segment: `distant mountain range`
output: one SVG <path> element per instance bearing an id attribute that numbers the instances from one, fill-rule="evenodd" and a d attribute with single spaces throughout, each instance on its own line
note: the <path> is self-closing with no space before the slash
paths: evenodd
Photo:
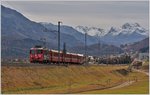
<path id="1" fill-rule="evenodd" d="M 75 28 L 82 33 L 87 32 L 89 35 L 97 37 L 99 36 L 100 40 L 108 44 L 111 44 L 119 46 L 119 45 L 123 44 L 136 42 L 148 37 L 149 35 L 149 34 L 148 30 L 147 30 L 139 25 L 138 23 L 124 23 L 126 24 L 122 25 L 123 26 L 119 28 L 111 27 L 109 31 L 105 31 L 104 29 L 94 27 L 78 26 Z"/>
<path id="2" fill-rule="evenodd" d="M 2 58 L 27 58 L 29 54 L 29 49 L 34 46 L 37 45 L 43 45 L 45 41 L 46 42 L 46 46 L 51 49 L 57 49 L 57 25 L 53 25 L 52 23 L 46 23 L 44 22 L 38 23 L 30 20 L 20 13 L 15 10 L 1 6 L 1 46 Z M 84 36 L 85 38 L 84 31 L 85 31 L 89 33 L 87 36 L 88 54 L 91 55 L 98 55 L 114 53 L 114 52 L 119 53 L 123 52 L 121 48 L 114 46 L 117 42 L 118 47 L 120 44 L 127 43 L 131 42 L 130 43 L 141 40 L 147 37 L 146 33 L 148 31 L 138 25 L 136 26 L 128 25 L 122 26 L 121 30 L 116 29 L 112 27 L 108 33 L 103 30 L 103 29 L 94 27 L 83 29 L 82 26 L 74 28 L 70 26 L 61 25 L 61 50 L 63 46 L 63 43 L 66 43 L 66 47 L 68 51 L 80 53 L 84 53 Z M 101 33 L 100 42 L 101 46 L 101 50 L 97 49 L 98 44 L 98 40 L 97 37 L 100 36 L 100 32 Z M 78 32 L 81 28 L 83 32 Z M 92 33 L 94 32 L 88 32 L 91 31 L 95 31 L 93 35 Z M 128 35 L 125 35 L 127 31 Z M 119 33 L 116 36 L 115 33 Z M 101 54 L 97 53 L 101 51 Z M 47 40 L 42 40 L 42 39 L 46 39 Z"/>
<path id="3" fill-rule="evenodd" d="M 95 44 L 87 46 L 87 52 L 86 53 L 91 56 L 105 56 L 103 55 L 107 56 L 106 55 L 108 56 L 112 54 L 114 55 L 119 54 L 124 52 L 122 49 L 113 45 L 103 44 Z M 76 51 L 76 53 L 80 53 L 85 54 L 85 46 L 76 46 L 78 47 L 74 47 L 69 50 L 72 52 Z"/>
<path id="4" fill-rule="evenodd" d="M 95 27 L 79 26 L 75 27 L 75 28 L 68 26 L 62 26 L 61 28 L 61 32 L 67 34 L 71 35 L 71 36 L 75 35 L 74 36 L 81 41 L 83 41 L 84 40 L 83 35 L 84 34 L 86 33 L 91 36 L 88 37 L 88 43 L 89 45 L 94 44 L 98 41 L 95 39 L 100 39 L 101 42 L 104 43 L 112 45 L 120 46 L 122 44 L 131 43 L 139 41 L 148 37 L 149 35 L 149 34 L 148 30 L 147 30 L 141 26 L 137 23 L 126 23 L 119 28 L 111 27 L 109 31 L 105 31 L 104 29 Z M 42 22 L 41 24 L 47 28 L 50 29 L 57 30 L 57 25 L 52 25 L 54 24 Z"/>
<path id="5" fill-rule="evenodd" d="M 83 33 L 81 33 L 72 27 L 71 26 L 61 25 L 60 29 L 62 29 L 59 31 L 62 31 L 60 32 L 69 36 L 72 36 L 76 39 L 83 43 L 84 43 L 85 34 Z M 58 25 L 55 25 L 51 23 L 41 22 L 40 24 L 44 26 L 45 27 L 50 30 L 57 31 L 58 29 Z M 87 44 L 89 45 L 97 43 L 97 39 L 94 37 L 90 35 L 87 35 Z M 68 39 L 68 40 L 72 42 L 72 41 Z"/>

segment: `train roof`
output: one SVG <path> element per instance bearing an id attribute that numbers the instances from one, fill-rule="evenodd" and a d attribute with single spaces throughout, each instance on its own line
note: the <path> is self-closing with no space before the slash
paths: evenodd
<path id="1" fill-rule="evenodd" d="M 49 50 L 46 48 L 42 47 L 38 48 L 34 47 L 29 50 L 36 50 L 34 49 L 41 50 Z"/>
<path id="2" fill-rule="evenodd" d="M 49 49 L 44 47 L 40 47 L 36 48 L 38 47 L 34 47 L 29 50 L 36 50 L 34 49 L 39 50 L 48 50 L 53 52 L 57 52 L 58 54 L 58 50 Z M 66 52 L 66 54 L 76 55 L 81 56 L 85 56 L 82 54 L 74 53 Z M 63 51 L 60 51 L 60 53 L 63 53 Z"/>
<path id="3" fill-rule="evenodd" d="M 79 56 L 85 56 L 82 54 L 76 54 Z"/>
<path id="4" fill-rule="evenodd" d="M 82 54 L 74 53 L 66 52 L 66 54 L 76 55 L 81 56 L 85 56 Z M 52 49 L 49 51 L 58 52 L 58 50 L 52 50 Z M 61 54 L 63 51 L 60 51 Z"/>
<path id="5" fill-rule="evenodd" d="M 83 54 L 73 53 L 67 52 L 67 54 L 76 55 L 81 56 L 85 56 Z"/>
<path id="6" fill-rule="evenodd" d="M 50 49 L 49 50 L 54 52 L 58 52 L 58 50 L 54 50 Z M 62 51 L 59 52 L 62 53 Z"/>

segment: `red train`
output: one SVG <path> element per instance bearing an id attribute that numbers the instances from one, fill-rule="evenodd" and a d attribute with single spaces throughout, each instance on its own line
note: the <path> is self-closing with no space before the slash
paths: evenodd
<path id="1" fill-rule="evenodd" d="M 58 51 L 54 50 L 50 50 L 46 48 L 40 47 L 33 47 L 35 48 L 31 48 L 30 51 L 30 63 L 58 63 L 58 53 L 59 55 Z M 60 63 L 64 63 L 79 64 L 83 64 L 84 62 L 85 56 L 84 58 L 83 54 L 68 53 L 68 52 L 64 54 L 61 50 L 60 55 Z"/>

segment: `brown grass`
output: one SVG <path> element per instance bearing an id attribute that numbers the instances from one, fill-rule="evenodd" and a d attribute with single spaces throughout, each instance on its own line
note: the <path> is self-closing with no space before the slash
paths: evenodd
<path id="1" fill-rule="evenodd" d="M 107 86 L 112 86 L 119 83 L 121 80 L 123 81 L 127 80 L 127 77 L 129 76 L 125 76 L 117 72 L 116 69 L 120 69 L 127 68 L 126 66 L 72 66 L 68 67 L 56 66 L 28 67 L 12 67 L 2 66 L 2 93 L 42 93 L 40 94 L 47 93 L 76 93 L 92 89 L 101 88 Z M 110 82 L 107 81 L 109 80 Z"/>

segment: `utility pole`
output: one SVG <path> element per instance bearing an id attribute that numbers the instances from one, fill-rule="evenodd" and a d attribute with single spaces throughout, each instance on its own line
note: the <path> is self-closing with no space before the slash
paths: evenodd
<path id="1" fill-rule="evenodd" d="M 58 21 L 58 63 L 60 66 L 60 23 L 63 23 L 60 21 Z"/>
<path id="2" fill-rule="evenodd" d="M 100 36 L 99 39 L 99 58 L 100 56 L 100 45 L 101 47 L 100 40 Z"/>
<path id="3" fill-rule="evenodd" d="M 63 48 L 63 53 L 66 54 L 66 43 L 64 41 Z"/>
<path id="4" fill-rule="evenodd" d="M 85 33 L 85 63 L 87 66 L 87 33 Z"/>

